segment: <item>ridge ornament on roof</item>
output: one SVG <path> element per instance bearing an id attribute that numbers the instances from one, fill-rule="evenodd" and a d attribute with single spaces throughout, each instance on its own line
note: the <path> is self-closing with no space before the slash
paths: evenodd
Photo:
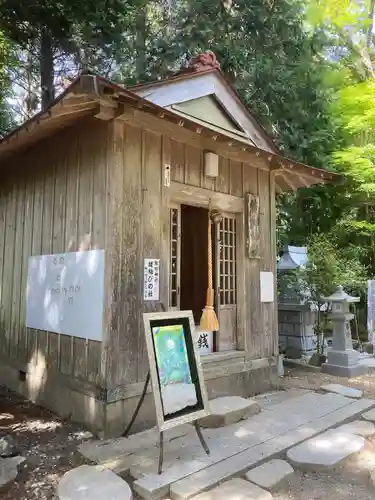
<path id="1" fill-rule="evenodd" d="M 191 59 L 188 63 L 187 67 L 181 69 L 175 73 L 175 76 L 187 73 L 199 72 L 203 71 L 215 69 L 220 70 L 221 66 L 214 52 L 211 51 L 207 51 L 199 54 Z"/>

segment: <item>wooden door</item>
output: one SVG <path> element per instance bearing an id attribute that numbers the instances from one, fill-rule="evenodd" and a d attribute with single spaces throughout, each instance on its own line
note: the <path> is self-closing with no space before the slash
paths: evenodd
<path id="1" fill-rule="evenodd" d="M 225 214 L 222 221 L 216 227 L 216 243 L 215 247 L 216 271 L 216 301 L 216 306 L 220 329 L 216 341 L 217 350 L 222 351 L 235 350 L 237 347 L 237 274 L 236 219 L 234 214 Z"/>

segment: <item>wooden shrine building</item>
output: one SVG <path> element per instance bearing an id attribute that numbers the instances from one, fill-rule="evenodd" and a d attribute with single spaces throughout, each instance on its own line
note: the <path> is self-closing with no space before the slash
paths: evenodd
<path id="1" fill-rule="evenodd" d="M 207 223 L 209 202 L 220 214 L 220 221 L 213 226 L 215 306 L 220 324 L 219 332 L 201 332 L 198 344 L 201 350 L 204 374 L 210 398 L 228 394 L 249 395 L 266 390 L 276 380 L 278 351 L 277 310 L 275 285 L 276 235 L 275 201 L 277 193 L 336 180 L 335 174 L 312 168 L 284 158 L 226 81 L 213 53 L 206 53 L 196 58 L 189 67 L 169 79 L 125 89 L 95 74 L 82 73 L 49 107 L 0 141 L 1 182 L 0 187 L 0 383 L 61 415 L 83 423 L 93 430 L 116 436 L 124 430 L 139 398 L 148 369 L 148 363 L 141 313 L 162 308 L 192 310 L 197 323 L 204 305 L 207 285 Z M 34 291 L 28 280 L 29 257 L 105 250 L 103 310 L 99 339 L 83 328 L 76 334 L 33 328 L 27 325 L 27 302 Z M 152 301 L 144 291 L 144 259 L 157 259 L 160 267 L 160 279 Z M 152 397 L 148 394 L 138 422 L 143 428 L 155 423 Z M 97 313 L 96 306 L 76 311 L 77 316 Z M 39 305 L 47 311 L 49 302 L 46 298 Z"/>

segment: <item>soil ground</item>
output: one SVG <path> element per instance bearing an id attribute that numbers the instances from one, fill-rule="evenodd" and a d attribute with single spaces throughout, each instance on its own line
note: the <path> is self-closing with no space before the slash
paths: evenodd
<path id="1" fill-rule="evenodd" d="M 76 451 L 77 445 L 90 435 L 80 426 L 67 422 L 63 422 L 49 412 L 0 387 L 0 431 L 12 436 L 18 446 L 20 454 L 27 459 L 19 468 L 20 473 L 15 481 L 0 489 L 0 500 L 29 500 L 33 499 L 43 500 L 58 499 L 55 495 L 56 486 L 61 476 L 67 471 L 74 467 L 88 462 Z"/>
<path id="2" fill-rule="evenodd" d="M 76 451 L 79 444 L 92 436 L 85 429 L 78 425 L 60 420 L 49 412 L 0 387 L 0 431 L 13 437 L 26 461 L 20 467 L 20 472 L 16 480 L 0 490 L 0 500 L 57 500 L 56 485 L 64 473 L 74 467 L 88 462 Z M 292 480 L 272 496 L 275 500 L 355 500 L 371 500 L 375 498 L 375 492 L 369 488 L 369 476 L 371 471 L 375 469 L 375 437 L 367 440 L 365 450 L 358 455 L 350 458 L 334 470 L 323 473 L 301 473 L 297 471 Z M 280 379 L 280 389 L 301 388 L 317 390 L 325 383 L 338 383 L 364 390 L 364 396 L 375 399 L 375 376 L 366 376 L 348 380 L 314 372 L 309 372 L 294 368 L 285 370 L 285 376 Z"/>

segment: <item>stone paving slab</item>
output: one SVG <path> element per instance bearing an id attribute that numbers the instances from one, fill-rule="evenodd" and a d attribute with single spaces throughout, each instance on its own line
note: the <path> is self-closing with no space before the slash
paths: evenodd
<path id="1" fill-rule="evenodd" d="M 272 500 L 272 495 L 267 491 L 247 481 L 238 478 L 234 478 L 209 491 L 196 496 L 194 500 Z"/>
<path id="2" fill-rule="evenodd" d="M 132 492 L 128 484 L 113 472 L 100 466 L 93 466 L 83 465 L 67 472 L 60 481 L 57 488 L 57 492 L 59 500 L 132 500 Z"/>
<path id="3" fill-rule="evenodd" d="M 115 439 L 86 441 L 78 447 L 78 451 L 86 458 L 98 464 L 103 464 L 109 461 L 116 461 L 116 459 L 121 459 L 142 450 L 155 446 L 159 441 L 159 433 L 156 427 L 136 434 L 131 435 L 127 438 L 123 437 Z M 165 431 L 164 436 L 164 444 L 179 437 L 185 436 L 196 433 L 192 425 L 186 424 Z"/>
<path id="4" fill-rule="evenodd" d="M 328 384 L 323 386 L 322 385 L 321 389 L 326 392 L 334 393 L 339 394 L 346 397 L 356 399 L 360 399 L 363 395 L 363 391 L 345 386 L 338 384 Z"/>
<path id="5" fill-rule="evenodd" d="M 284 403 L 285 401 L 293 399 L 312 392 L 309 389 L 291 388 L 287 390 L 270 391 L 253 397 L 252 399 L 256 401 L 261 405 L 261 409 L 272 409 L 272 405 L 273 406 L 277 404 Z"/>
<path id="6" fill-rule="evenodd" d="M 306 441 L 287 451 L 287 458 L 290 463 L 299 469 L 306 470 L 318 471 L 333 467 L 343 460 L 363 449 L 365 441 L 361 436 L 339 431 L 334 429 Z"/>
<path id="7" fill-rule="evenodd" d="M 362 414 L 361 417 L 365 420 L 372 422 L 375 422 L 375 409 L 371 410 Z"/>
<path id="8" fill-rule="evenodd" d="M 280 485 L 294 474 L 294 470 L 289 463 L 284 460 L 274 459 L 259 466 L 249 471 L 245 474 L 245 478 L 249 481 L 269 491 L 273 491 L 279 487 Z"/>
<path id="9" fill-rule="evenodd" d="M 326 394 L 309 393 L 293 400 L 277 404 L 248 420 L 220 429 L 204 429 L 204 436 L 211 452 L 210 457 L 205 454 L 196 436 L 182 437 L 174 440 L 164 447 L 164 470 L 176 481 L 183 478 L 184 464 L 193 460 L 195 464 L 196 471 L 225 459 L 231 456 L 289 431 L 340 408 L 352 403 L 352 400 L 336 394 Z M 128 457 L 127 462 L 123 462 L 123 466 L 128 466 L 130 461 L 134 461 L 130 466 L 130 473 L 133 478 L 138 479 L 156 472 L 159 451 L 156 447 L 142 451 L 135 456 Z M 191 471 L 191 463 L 187 470 Z"/>
<path id="10" fill-rule="evenodd" d="M 266 459 L 274 457 L 290 447 L 316 435 L 345 420 L 353 417 L 375 406 L 375 400 L 362 399 L 351 403 L 316 420 L 285 433 L 256 446 L 250 448 L 229 458 L 172 483 L 169 489 L 166 484 L 158 481 L 158 475 L 148 477 L 134 483 L 135 488 L 145 499 L 159 499 L 170 493 L 171 500 L 187 500 L 199 494 L 234 476 L 244 474 L 249 468 Z"/>
<path id="11" fill-rule="evenodd" d="M 372 422 L 361 420 L 356 420 L 336 428 L 336 430 L 347 433 L 354 434 L 366 437 L 367 436 L 371 436 L 375 434 L 375 426 Z"/>
<path id="12" fill-rule="evenodd" d="M 260 407 L 259 403 L 251 399 L 247 399 L 237 396 L 228 396 L 214 399 L 209 401 L 209 405 L 210 415 L 199 420 L 199 424 L 203 427 L 208 428 L 213 428 L 226 426 L 247 418 L 260 412 Z"/>

